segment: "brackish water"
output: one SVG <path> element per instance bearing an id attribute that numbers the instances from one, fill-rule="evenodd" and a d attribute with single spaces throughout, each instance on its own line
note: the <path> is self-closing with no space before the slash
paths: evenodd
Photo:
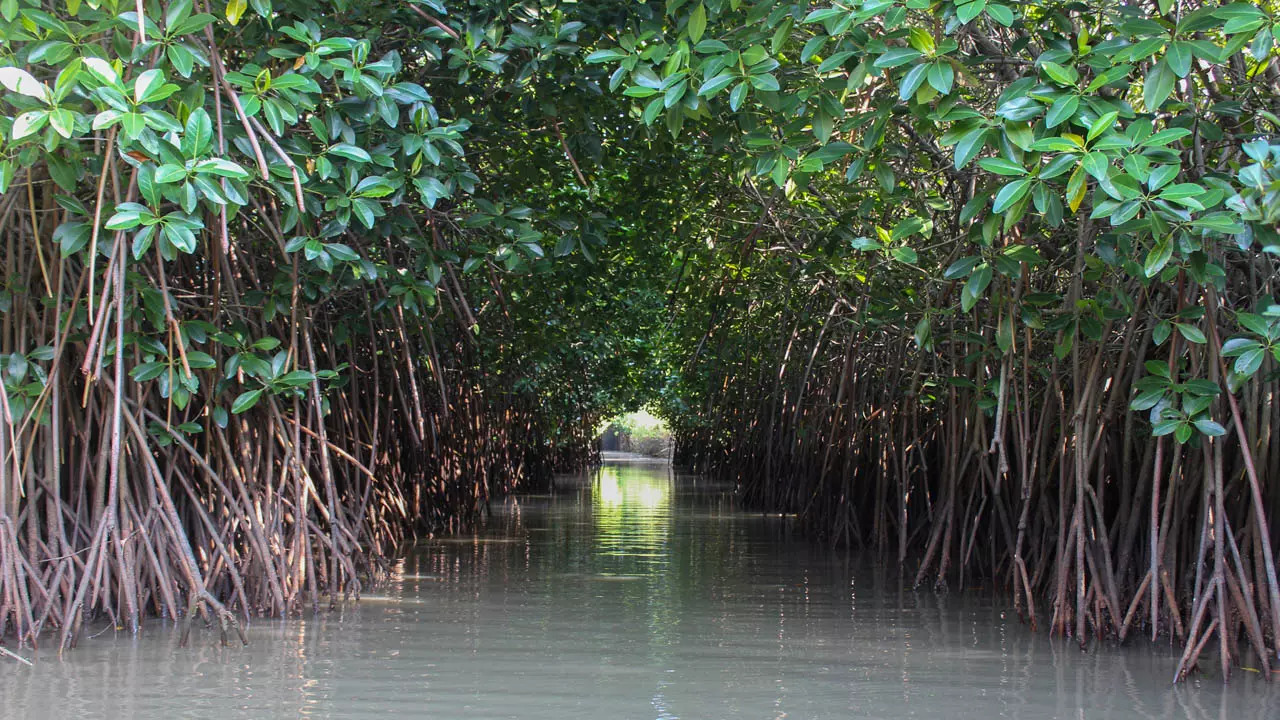
<path id="1" fill-rule="evenodd" d="M 1248 671 L 1238 671 L 1228 688 L 1209 676 L 1171 687 L 1175 651 L 1165 643 L 1081 652 L 1074 643 L 1031 632 L 1006 608 L 1007 601 L 980 590 L 947 594 L 905 591 L 896 575 L 812 545 L 793 533 L 787 518 L 740 512 L 727 489 L 673 474 L 663 464 L 615 461 L 593 475 L 561 479 L 554 495 L 521 497 L 504 504 L 475 534 L 426 542 L 399 563 L 395 580 L 354 606 L 301 620 L 252 623 L 249 647 L 221 648 L 215 632 L 196 633 L 191 648 L 176 648 L 172 627 L 158 622 L 137 637 L 106 632 L 61 657 L 44 651 L 31 669 L 0 656 L 0 718 L 181 718 L 477 718 L 564 719 L 872 718 L 1021 719 L 1190 718 L 1277 720 L 1280 716 L 1280 689 Z"/>

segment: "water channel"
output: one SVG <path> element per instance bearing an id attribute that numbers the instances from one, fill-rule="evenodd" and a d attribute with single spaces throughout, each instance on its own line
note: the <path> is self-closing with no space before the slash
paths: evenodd
<path id="1" fill-rule="evenodd" d="M 1171 686 L 1176 651 L 1166 643 L 1081 652 L 1075 644 L 1029 631 L 1007 607 L 1007 601 L 982 589 L 948 593 L 904 590 L 897 574 L 814 545 L 795 533 L 788 518 L 741 512 L 728 489 L 674 473 L 664 464 L 619 457 L 588 476 L 561 478 L 553 494 L 509 499 L 473 534 L 427 541 L 401 560 L 393 581 L 346 609 L 298 619 L 253 622 L 248 647 L 220 648 L 215 631 L 197 633 L 190 648 L 176 648 L 172 627 L 157 621 L 138 637 L 106 631 L 62 656 L 42 651 L 31 669 L 0 657 L 0 718 L 180 718 L 581 718 L 585 719 L 850 718 L 1042 719 L 1199 718 L 1219 720 L 1280 719 L 1280 687 L 1240 670 L 1227 687 L 1211 676 Z"/>

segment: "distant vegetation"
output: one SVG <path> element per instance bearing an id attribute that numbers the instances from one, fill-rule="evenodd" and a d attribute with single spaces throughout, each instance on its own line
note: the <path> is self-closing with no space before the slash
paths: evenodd
<path id="1" fill-rule="evenodd" d="M 668 457 L 673 450 L 673 437 L 664 420 L 646 411 L 642 410 L 625 414 L 610 420 L 601 433 L 601 447 L 605 450 L 613 450 L 663 458 Z"/>

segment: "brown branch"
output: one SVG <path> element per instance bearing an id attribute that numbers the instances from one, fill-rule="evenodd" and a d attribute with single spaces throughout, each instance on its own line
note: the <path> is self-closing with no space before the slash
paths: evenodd
<path id="1" fill-rule="evenodd" d="M 460 39 L 459 33 L 439 20 L 429 14 L 410 2 L 407 6 L 422 18 L 446 33 L 456 40 Z"/>
<path id="2" fill-rule="evenodd" d="M 565 154 L 570 162 L 579 182 L 585 190 L 588 186 L 587 181 L 580 169 L 579 166 L 569 148 L 560 127 L 560 122 L 558 119 L 554 122 L 553 127 Z"/>

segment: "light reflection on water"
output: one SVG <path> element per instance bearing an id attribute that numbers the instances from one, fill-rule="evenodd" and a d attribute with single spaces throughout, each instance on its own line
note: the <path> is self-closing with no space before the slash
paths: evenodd
<path id="1" fill-rule="evenodd" d="M 43 651 L 32 669 L 0 659 L 0 717 L 9 718 L 380 718 L 388 715 L 439 718 L 909 718 L 1189 718 L 1222 720 L 1280 718 L 1280 692 L 1251 673 L 1240 672 L 1226 690 L 1212 677 L 1170 687 L 1175 651 L 1166 644 L 1082 653 L 1071 643 L 1031 633 L 1004 610 L 1006 603 L 974 595 L 906 592 L 895 574 L 851 562 L 793 536 L 789 519 L 739 512 L 726 490 L 672 475 L 665 465 L 618 463 L 590 476 L 563 479 L 556 494 L 512 500 L 474 533 L 425 543 L 397 564 L 395 579 L 355 606 L 296 621 L 256 621 L 249 630 L 251 647 L 220 649 L 214 632 L 196 634 L 193 648 L 176 649 L 172 632 L 157 623 L 139 638 L 106 634 L 63 656 Z"/>

